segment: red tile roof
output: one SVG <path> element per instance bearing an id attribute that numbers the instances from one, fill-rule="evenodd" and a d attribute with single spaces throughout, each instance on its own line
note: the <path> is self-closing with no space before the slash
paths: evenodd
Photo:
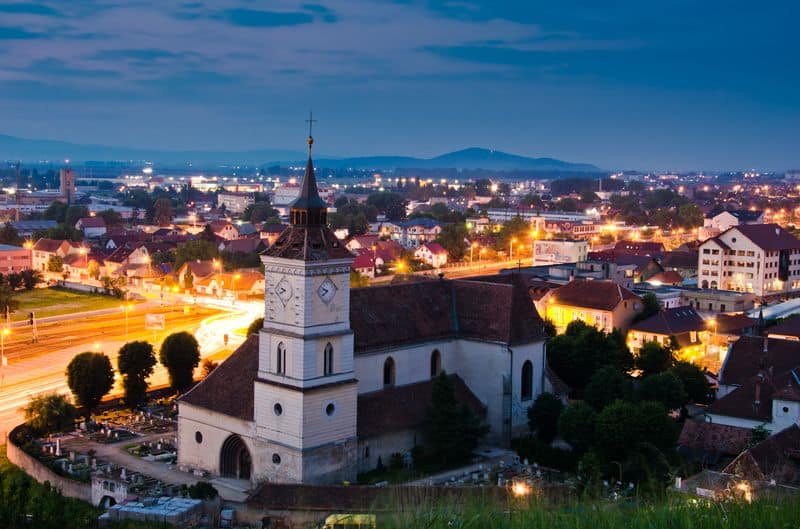
<path id="1" fill-rule="evenodd" d="M 42 238 L 37 240 L 33 247 L 33 250 L 42 252 L 53 253 L 57 251 L 65 241 L 63 240 L 56 240 L 50 239 Z"/>
<path id="2" fill-rule="evenodd" d="M 749 317 L 745 314 L 718 314 L 716 317 L 717 324 L 713 327 L 714 333 L 725 334 L 733 334 L 740 335 L 755 328 L 758 324 L 757 320 Z"/>
<path id="3" fill-rule="evenodd" d="M 731 228 L 727 231 L 736 230 L 762 249 L 768 251 L 773 251 L 785 249 L 800 249 L 800 241 L 785 229 L 776 224 L 742 224 Z"/>
<path id="4" fill-rule="evenodd" d="M 796 484 L 800 479 L 800 428 L 795 424 L 769 437 L 743 453 L 725 468 L 723 472 L 739 475 L 751 480 L 763 480 L 774 479 L 777 483 Z"/>
<path id="5" fill-rule="evenodd" d="M 672 270 L 668 270 L 666 271 L 660 272 L 648 278 L 647 281 L 651 283 L 655 282 L 659 282 L 665 285 L 681 285 L 684 280 L 682 276 L 676 271 Z"/>
<path id="6" fill-rule="evenodd" d="M 81 228 L 104 228 L 106 225 L 103 217 L 96 216 L 98 217 L 84 217 L 80 219 L 76 224 L 80 223 Z"/>
<path id="7" fill-rule="evenodd" d="M 693 307 L 676 307 L 663 310 L 642 321 L 636 323 L 631 326 L 630 330 L 665 335 L 675 335 L 692 331 L 702 331 L 708 328 L 706 322 L 697 312 Z"/>
<path id="8" fill-rule="evenodd" d="M 380 435 L 385 433 L 416 429 L 423 425 L 428 408 L 432 400 L 432 392 L 435 380 L 431 379 L 425 381 L 364 394 L 358 395 L 357 430 L 358 436 L 362 438 Z M 472 392 L 462 379 L 456 375 L 450 375 L 455 387 L 456 398 L 459 403 L 467 405 L 477 415 L 484 416 L 487 408 Z"/>
<path id="9" fill-rule="evenodd" d="M 691 420 L 686 420 L 678 440 L 678 445 L 684 447 L 707 452 L 718 452 L 729 455 L 739 455 L 748 445 L 752 435 L 751 429 L 726 425 L 710 422 L 702 422 Z"/>
<path id="10" fill-rule="evenodd" d="M 639 301 L 640 297 L 627 289 L 610 280 L 581 280 L 577 279 L 551 292 L 550 297 L 551 302 L 574 307 L 584 307 L 611 311 L 622 302 L 628 300 Z"/>
<path id="11" fill-rule="evenodd" d="M 422 244 L 433 254 L 438 255 L 447 255 L 447 250 L 438 243 L 432 242 Z"/>
<path id="12" fill-rule="evenodd" d="M 800 346 L 797 342 L 777 339 L 767 339 L 767 352 L 764 351 L 764 338 L 752 336 L 741 336 L 731 347 L 720 372 L 720 383 L 728 385 L 740 385 L 763 370 L 772 369 L 775 374 L 784 373 L 800 364 Z"/>

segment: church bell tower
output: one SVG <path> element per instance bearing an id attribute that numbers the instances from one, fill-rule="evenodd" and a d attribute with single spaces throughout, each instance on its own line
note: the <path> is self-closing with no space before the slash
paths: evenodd
<path id="1" fill-rule="evenodd" d="M 357 390 L 353 361 L 353 335 L 349 320 L 349 275 L 353 257 L 327 225 L 327 205 L 318 192 L 311 152 L 314 140 L 309 129 L 308 160 L 299 196 L 291 205 L 291 224 L 261 257 L 265 270 L 265 319 L 259 337 L 259 364 L 255 388 L 254 413 L 256 437 L 267 446 L 265 468 L 270 469 L 263 478 L 274 481 L 303 483 L 334 483 L 356 478 L 357 452 L 356 424 Z"/>

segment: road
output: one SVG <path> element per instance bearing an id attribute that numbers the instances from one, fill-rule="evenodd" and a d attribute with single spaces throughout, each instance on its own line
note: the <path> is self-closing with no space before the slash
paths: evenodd
<path id="1" fill-rule="evenodd" d="M 116 366 L 116 352 L 126 341 L 146 340 L 158 348 L 165 337 L 172 333 L 182 331 L 193 332 L 201 346 L 201 357 L 212 357 L 216 360 L 223 358 L 245 338 L 242 332 L 253 319 L 253 307 L 248 305 L 229 312 L 203 306 L 193 306 L 190 313 L 184 313 L 183 307 L 155 307 L 150 304 L 137 305 L 128 315 L 126 327 L 125 314 L 120 310 L 111 313 L 85 314 L 68 319 L 59 318 L 38 324 L 38 340 L 32 344 L 32 330 L 30 326 L 14 327 L 5 341 L 5 353 L 8 365 L 0 367 L 0 443 L 11 428 L 22 421 L 22 409 L 33 395 L 51 392 L 68 393 L 65 374 L 66 366 L 75 355 L 88 350 L 105 352 L 111 359 L 112 365 Z M 166 329 L 153 331 L 145 328 L 145 314 L 163 314 Z M 149 381 L 154 386 L 168 383 L 166 371 L 159 364 Z M 119 394 L 121 390 L 118 381 L 111 394 Z"/>

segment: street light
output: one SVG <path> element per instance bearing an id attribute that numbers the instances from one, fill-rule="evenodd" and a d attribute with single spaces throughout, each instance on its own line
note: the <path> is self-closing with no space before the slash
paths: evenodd
<path id="1" fill-rule="evenodd" d="M 122 304 L 121 308 L 124 313 L 125 317 L 125 335 L 127 341 L 129 330 L 129 312 L 132 310 L 133 306 L 132 304 Z"/>

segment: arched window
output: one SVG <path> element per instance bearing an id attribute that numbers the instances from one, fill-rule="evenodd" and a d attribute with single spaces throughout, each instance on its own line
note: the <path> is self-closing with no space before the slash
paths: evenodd
<path id="1" fill-rule="evenodd" d="M 333 356 L 333 347 L 331 343 L 327 343 L 324 350 L 324 375 L 327 376 L 333 374 L 334 369 Z"/>
<path id="2" fill-rule="evenodd" d="M 277 347 L 277 352 L 276 373 L 281 375 L 285 374 L 286 370 L 286 350 L 283 342 L 280 342 Z"/>
<path id="3" fill-rule="evenodd" d="M 430 364 L 430 375 L 432 378 L 438 376 L 441 371 L 441 355 L 438 349 L 436 349 L 431 353 Z"/>
<path id="4" fill-rule="evenodd" d="M 521 377 L 521 400 L 524 401 L 531 400 L 533 395 L 533 369 L 531 360 L 526 360 L 522 366 Z"/>
<path id="5" fill-rule="evenodd" d="M 717 282 L 715 281 L 711 281 L 710 286 L 711 289 L 717 289 Z"/>
<path id="6" fill-rule="evenodd" d="M 701 284 L 701 288 L 706 289 L 708 288 L 708 282 L 707 280 L 703 280 Z"/>
<path id="7" fill-rule="evenodd" d="M 392 357 L 390 357 L 385 360 L 384 364 L 383 373 L 383 379 L 384 387 L 391 387 L 395 385 L 395 363 Z"/>

